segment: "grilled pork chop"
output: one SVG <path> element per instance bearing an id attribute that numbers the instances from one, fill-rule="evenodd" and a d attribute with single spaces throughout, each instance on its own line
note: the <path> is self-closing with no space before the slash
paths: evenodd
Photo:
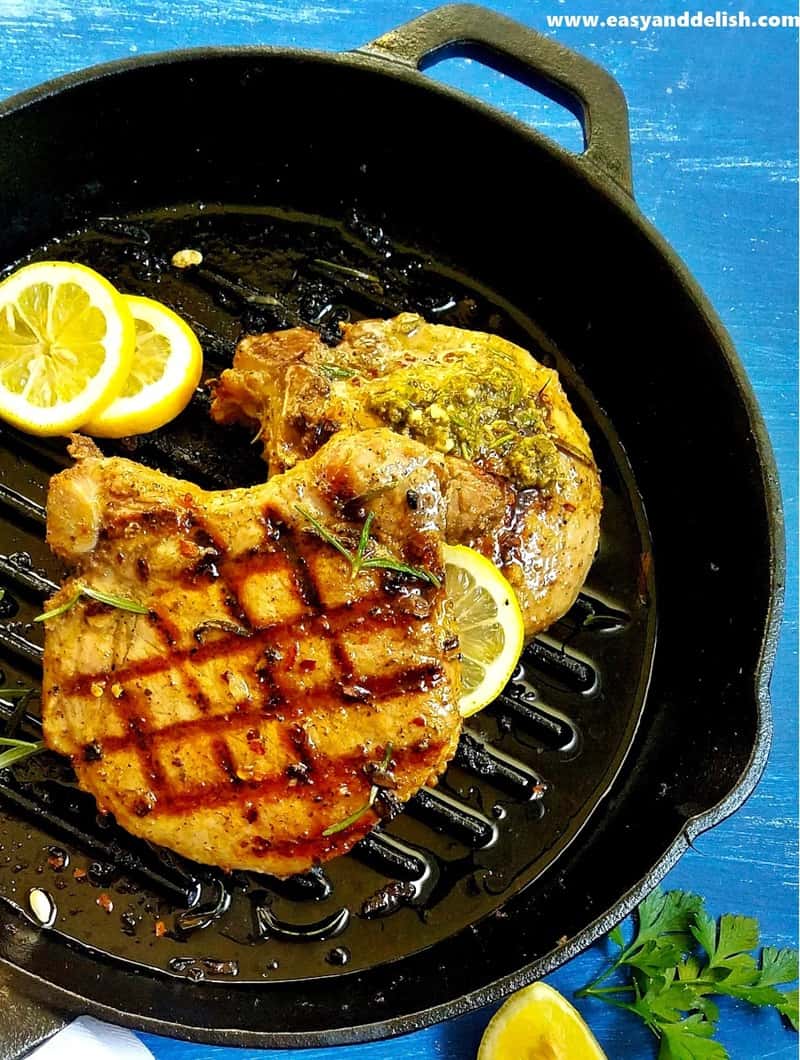
<path id="1" fill-rule="evenodd" d="M 382 423 L 446 455 L 446 539 L 479 549 L 502 569 L 518 594 L 529 638 L 568 611 L 583 583 L 597 548 L 601 507 L 600 480 L 585 431 L 568 402 L 557 375 L 519 347 L 496 336 L 428 323 L 415 314 L 403 314 L 391 320 L 366 320 L 343 326 L 342 342 L 332 349 L 323 344 L 316 333 L 302 328 L 246 337 L 238 346 L 233 365 L 216 383 L 212 414 L 219 423 L 242 422 L 260 430 L 270 474 L 279 473 L 313 454 L 335 431 L 371 428 Z"/>
<path id="2" fill-rule="evenodd" d="M 128 831 L 201 862 L 286 876 L 345 852 L 378 821 L 439 775 L 455 750 L 460 730 L 457 644 L 442 584 L 443 460 L 425 446 L 382 428 L 353 435 L 339 434 L 299 467 L 255 488 L 210 493 L 124 459 L 103 457 L 86 438 L 72 444 L 77 464 L 52 478 L 48 499 L 48 542 L 76 571 L 48 603 L 51 610 L 70 601 L 83 585 L 144 606 L 140 615 L 84 596 L 46 624 L 43 696 L 44 733 L 48 747 L 71 757 L 80 784 Z M 366 567 L 355 576 L 350 562 L 325 536 L 356 555 L 361 541 Z M 410 566 L 417 574 L 376 565 Z"/>

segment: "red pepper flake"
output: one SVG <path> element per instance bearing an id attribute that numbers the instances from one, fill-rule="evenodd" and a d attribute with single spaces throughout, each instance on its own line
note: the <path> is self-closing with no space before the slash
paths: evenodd
<path id="1" fill-rule="evenodd" d="M 178 548 L 181 555 L 187 558 L 193 558 L 198 555 L 199 549 L 194 543 L 185 539 L 181 539 L 178 544 Z"/>
<path id="2" fill-rule="evenodd" d="M 426 727 L 426 720 L 424 716 L 419 716 L 412 719 L 411 723 L 419 727 Z"/>
<path id="3" fill-rule="evenodd" d="M 305 659 L 300 661 L 299 668 L 302 672 L 307 673 L 312 671 L 316 669 L 317 664 L 315 660 L 311 659 Z"/>
<path id="4" fill-rule="evenodd" d="M 159 938 L 165 935 L 167 930 L 165 923 L 161 920 L 155 921 L 154 929 L 154 933 L 157 938 Z"/>
<path id="5" fill-rule="evenodd" d="M 55 871 L 60 871 L 64 868 L 66 860 L 65 856 L 62 854 L 51 854 L 47 860 L 49 866 Z"/>
<path id="6" fill-rule="evenodd" d="M 254 754 L 262 756 L 265 754 L 265 750 L 263 742 L 259 739 L 253 739 L 248 741 L 248 745 L 250 749 Z"/>
<path id="7" fill-rule="evenodd" d="M 96 900 L 96 904 L 102 908 L 105 912 L 110 914 L 113 910 L 114 906 L 111 898 L 107 893 L 103 892 L 98 897 Z"/>
<path id="8" fill-rule="evenodd" d="M 75 868 L 73 872 L 73 876 L 75 880 L 81 882 L 87 878 L 87 871 L 81 868 Z"/>

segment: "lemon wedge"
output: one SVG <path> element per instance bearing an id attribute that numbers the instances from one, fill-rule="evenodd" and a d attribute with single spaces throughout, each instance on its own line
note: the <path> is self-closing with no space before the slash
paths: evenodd
<path id="1" fill-rule="evenodd" d="M 562 995 L 545 983 L 537 982 L 513 995 L 504 1003 L 491 1020 L 481 1040 L 477 1060 L 607 1060 L 606 1055 L 577 1011 Z"/>
<path id="2" fill-rule="evenodd" d="M 102 437 L 121 437 L 149 432 L 162 426 L 180 413 L 188 403 L 201 377 L 203 363 L 202 350 L 197 337 L 185 321 L 165 305 L 145 297 L 123 296 L 134 321 L 136 336 L 136 347 L 130 372 L 118 395 L 87 422 L 82 428 L 86 433 Z"/>
<path id="3" fill-rule="evenodd" d="M 86 266 L 68 262 L 46 261 L 22 267 L 0 283 L 0 416 L 21 429 L 39 435 L 61 435 L 80 426 L 119 392 L 128 374 L 134 353 L 135 337 L 133 318 L 120 293 L 104 278 Z"/>
<path id="4" fill-rule="evenodd" d="M 446 590 L 452 606 L 459 638 L 461 658 L 461 686 L 460 712 L 465 717 L 472 715 L 494 700 L 511 678 L 524 645 L 524 626 L 523 617 L 513 588 L 495 565 L 476 550 L 463 546 L 445 545 L 445 566 Z"/>

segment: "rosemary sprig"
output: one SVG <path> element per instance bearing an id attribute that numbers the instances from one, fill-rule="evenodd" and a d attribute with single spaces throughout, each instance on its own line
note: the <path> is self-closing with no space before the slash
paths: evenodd
<path id="1" fill-rule="evenodd" d="M 497 447 L 501 446 L 505 444 L 514 440 L 516 436 L 514 433 L 508 433 L 493 439 L 492 444 Z"/>
<path id="2" fill-rule="evenodd" d="M 373 785 L 370 794 L 370 799 L 345 818 L 323 830 L 322 837 L 328 837 L 346 829 L 359 820 L 367 811 L 371 809 L 374 799 L 372 799 L 372 790 L 375 790 Z"/>
<path id="3" fill-rule="evenodd" d="M 210 631 L 219 631 L 245 638 L 251 637 L 254 634 L 252 630 L 228 620 L 206 620 L 198 625 L 193 631 L 193 635 L 198 642 L 203 643 L 206 633 Z"/>
<path id="4" fill-rule="evenodd" d="M 5 746 L 9 748 L 0 754 L 0 769 L 7 768 L 12 765 L 44 750 L 44 741 L 26 741 L 5 737 L 0 737 L 0 746 Z"/>
<path id="5" fill-rule="evenodd" d="M 334 271 L 370 283 L 378 287 L 382 287 L 380 279 L 377 275 L 355 268 L 324 259 L 312 259 L 312 264 L 323 270 Z"/>
<path id="6" fill-rule="evenodd" d="M 554 437 L 551 439 L 556 449 L 589 467 L 595 470 L 597 469 L 596 465 L 593 459 L 587 454 L 568 443 L 562 439 Z"/>
<path id="7" fill-rule="evenodd" d="M 410 566 L 392 558 L 364 555 L 368 546 L 370 532 L 374 519 L 374 513 L 369 513 L 362 527 L 356 552 L 351 551 L 333 534 L 324 527 L 314 516 L 299 505 L 295 504 L 295 509 L 308 521 L 319 536 L 338 551 L 351 564 L 351 575 L 354 579 L 361 571 L 369 569 L 384 569 L 406 574 L 427 582 L 437 588 L 441 586 L 441 579 L 432 572 L 425 569 Z"/>
<path id="8" fill-rule="evenodd" d="M 406 574 L 426 581 L 438 588 L 441 584 L 441 579 L 426 569 L 413 567 L 392 559 L 383 557 L 368 557 L 361 562 L 359 569 L 383 569 Z"/>
<path id="9" fill-rule="evenodd" d="M 356 822 L 367 812 L 371 809 L 380 791 L 380 786 L 373 784 L 370 790 L 368 800 L 344 819 L 326 828 L 322 833 L 323 837 L 328 837 L 346 829 Z M 386 748 L 385 755 L 378 768 L 378 772 L 385 771 L 388 767 L 393 749 L 393 743 L 389 742 Z"/>
<path id="10" fill-rule="evenodd" d="M 43 622 L 59 616 L 74 607 L 83 596 L 98 602 L 126 611 L 137 614 L 148 614 L 148 609 L 138 602 L 127 598 L 114 595 L 80 584 L 71 598 L 61 605 L 35 617 L 32 621 Z"/>
<path id="11" fill-rule="evenodd" d="M 354 370 L 345 368 L 329 362 L 323 362 L 317 365 L 317 366 L 328 379 L 333 380 L 343 380 L 352 378 L 359 374 Z"/>
<path id="12" fill-rule="evenodd" d="M 362 527 L 355 557 L 352 564 L 353 570 L 353 576 L 357 575 L 367 561 L 365 558 L 365 554 L 369 539 L 371 527 L 375 517 L 373 512 L 369 512 Z"/>
<path id="13" fill-rule="evenodd" d="M 320 537 L 334 548 L 347 559 L 351 566 L 354 562 L 354 557 L 352 553 L 311 514 L 299 505 L 295 504 L 295 509 L 309 522 Z"/>

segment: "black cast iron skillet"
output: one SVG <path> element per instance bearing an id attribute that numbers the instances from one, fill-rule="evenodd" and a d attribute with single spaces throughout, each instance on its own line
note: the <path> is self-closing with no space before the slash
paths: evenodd
<path id="1" fill-rule="evenodd" d="M 333 339 L 339 319 L 416 309 L 432 319 L 506 334 L 557 366 L 590 434 L 605 480 L 604 530 L 599 554 L 584 593 L 568 617 L 527 649 L 520 672 L 497 703 L 470 723 L 455 763 L 434 793 L 423 793 L 389 829 L 346 858 L 291 882 L 213 872 L 144 847 L 95 816 L 62 762 L 45 755 L 1 778 L 3 813 L 1 957 L 33 995 L 132 1026 L 205 1041 L 254 1046 L 298 1046 L 352 1042 L 408 1031 L 484 1004 L 555 968 L 617 922 L 676 861 L 693 836 L 734 810 L 752 790 L 766 760 L 770 734 L 767 683 L 775 645 L 783 571 L 780 507 L 774 465 L 754 399 L 723 327 L 681 263 L 633 203 L 625 102 L 614 80 L 586 60 L 486 9 L 455 5 L 434 11 L 350 55 L 331 55 L 257 48 L 176 53 L 117 63 L 63 79 L 9 101 L 0 110 L 0 263 L 7 271 L 31 256 L 74 258 L 96 265 L 127 290 L 154 294 L 187 315 L 202 337 L 210 374 L 224 367 L 241 332 L 310 321 Z M 40 648 L 30 622 L 58 571 L 40 537 L 47 477 L 67 462 L 63 446 L 3 430 L 1 571 L 6 619 L 0 633 L 6 680 L 36 685 Z M 424 78 L 419 67 L 450 46 L 471 53 L 566 102 L 583 122 L 587 150 L 576 158 L 509 118 Z M 264 473 L 244 435 L 209 425 L 202 393 L 178 422 L 152 437 L 109 448 L 210 486 L 256 482 Z M 53 928 L 39 929 L 28 912 L 27 890 L 46 888 L 59 908 Z M 172 252 L 186 246 L 204 250 L 203 268 L 181 273 L 169 266 Z M 5 705 L 7 724 L 36 733 L 34 700 L 21 718 Z M 115 902 L 111 915 L 96 903 L 103 893 Z"/>

